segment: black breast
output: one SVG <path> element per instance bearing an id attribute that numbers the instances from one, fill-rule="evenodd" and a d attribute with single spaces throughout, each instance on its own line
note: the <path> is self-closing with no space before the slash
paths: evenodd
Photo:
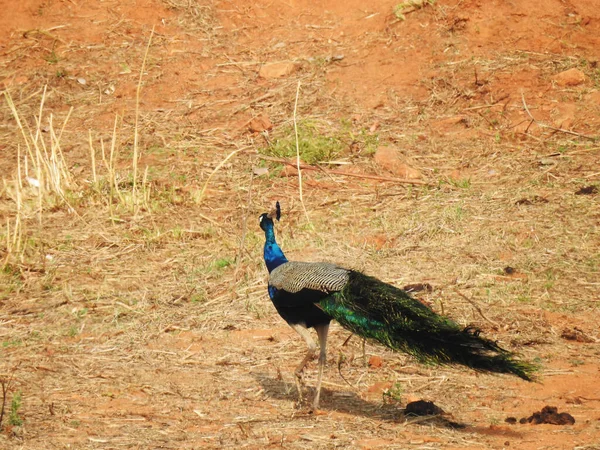
<path id="1" fill-rule="evenodd" d="M 294 294 L 281 290 L 274 290 L 272 297 L 273 304 L 282 318 L 291 325 L 303 323 L 309 328 L 318 325 L 327 324 L 331 321 L 331 317 L 320 309 L 315 303 L 328 296 L 329 294 L 320 291 L 304 289 L 299 292 Z"/>

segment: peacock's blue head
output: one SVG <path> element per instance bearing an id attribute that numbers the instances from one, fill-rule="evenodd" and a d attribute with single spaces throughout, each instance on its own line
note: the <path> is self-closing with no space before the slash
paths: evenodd
<path id="1" fill-rule="evenodd" d="M 275 239 L 274 228 L 274 224 L 270 214 L 268 213 L 263 213 L 259 218 L 259 223 L 261 228 L 265 233 L 264 258 L 268 271 L 270 272 L 280 265 L 288 261 Z"/>
<path id="2" fill-rule="evenodd" d="M 273 221 L 270 217 L 269 213 L 262 213 L 259 218 L 259 222 L 260 226 L 263 231 L 267 232 L 268 229 L 273 229 L 274 225 Z"/>

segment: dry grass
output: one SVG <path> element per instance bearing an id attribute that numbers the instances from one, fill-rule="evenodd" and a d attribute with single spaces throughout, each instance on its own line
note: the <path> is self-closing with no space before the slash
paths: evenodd
<path id="1" fill-rule="evenodd" d="M 573 348 L 560 339 L 560 327 L 581 323 L 595 339 L 599 338 L 587 319 L 597 313 L 600 241 L 595 197 L 573 194 L 579 188 L 596 180 L 598 147 L 575 136 L 547 132 L 514 138 L 509 117 L 492 109 L 482 118 L 474 107 L 495 105 L 483 93 L 466 90 L 472 72 L 459 65 L 443 66 L 437 80 L 424 80 L 431 95 L 423 102 L 394 98 L 376 112 L 320 94 L 327 81 L 321 67 L 305 63 L 297 77 L 269 88 L 250 86 L 242 98 L 230 103 L 223 92 L 198 92 L 177 100 L 172 109 L 159 110 L 143 106 L 148 89 L 141 90 L 139 115 L 134 113 L 135 98 L 122 101 L 130 107 L 107 121 L 106 129 L 89 126 L 106 111 L 94 92 L 75 93 L 60 85 L 41 90 L 38 78 L 18 91 L 8 90 L 2 108 L 1 144 L 10 150 L 0 197 L 2 265 L 0 299 L 1 373 L 14 373 L 15 388 L 22 390 L 25 427 L 2 435 L 6 445 L 40 446 L 45 442 L 91 448 L 150 446 L 181 447 L 261 448 L 283 444 L 298 448 L 353 447 L 376 436 L 389 441 L 387 448 L 427 448 L 424 439 L 437 438 L 436 446 L 481 447 L 486 438 L 474 430 L 456 430 L 438 423 L 406 421 L 398 405 L 385 403 L 378 382 L 389 388 L 400 382 L 403 402 L 414 396 L 432 399 L 454 414 L 455 421 L 495 424 L 522 407 L 514 404 L 526 389 L 518 382 L 501 377 L 478 376 L 458 369 L 418 366 L 408 359 L 367 343 L 366 356 L 382 356 L 385 365 L 378 369 L 366 366 L 358 339 L 342 347 L 348 333 L 334 326 L 323 402 L 330 415 L 314 417 L 292 408 L 295 395 L 291 369 L 304 352 L 301 342 L 280 320 L 266 296 L 264 267 L 260 258 L 263 238 L 254 220 L 278 199 L 282 202 L 283 218 L 276 231 L 289 259 L 336 261 L 398 285 L 428 281 L 435 289 L 422 298 L 463 324 L 474 324 L 509 347 L 543 363 L 546 380 L 569 373 L 587 373 L 576 365 L 564 368 L 564 361 L 597 357 L 595 347 Z M 298 116 L 330 125 L 332 135 L 340 132 L 335 120 L 362 113 L 365 122 L 377 115 L 381 141 L 401 147 L 433 186 L 408 186 L 305 172 L 300 199 L 297 177 L 252 176 L 258 138 L 238 129 L 226 133 L 222 118 L 266 109 L 274 123 L 289 124 L 294 110 L 294 96 L 299 80 L 305 88 L 298 100 Z M 429 131 L 432 120 L 465 113 L 478 136 L 451 140 Z M 475 61 L 487 78 L 516 70 L 521 59 L 501 54 L 491 61 Z M 212 16 L 188 3 L 170 1 L 169 5 L 188 14 L 203 31 Z M 344 156 L 360 173 L 380 173 L 368 156 L 353 157 L 349 148 Z M 248 86 L 253 74 L 235 69 L 238 86 Z M 555 66 L 555 58 L 536 55 L 536 65 Z M 210 75 L 230 75 L 231 66 L 214 66 Z M 152 65 L 148 69 L 148 84 L 159 83 Z M 202 128 L 187 118 L 201 111 Z M 67 100 L 76 106 L 74 113 L 61 107 Z M 40 189 L 28 185 L 26 176 L 38 180 Z M 503 111 L 521 108 L 517 98 Z M 365 124 L 351 124 L 351 131 L 358 134 Z M 542 394 L 530 394 L 536 402 L 546 401 Z M 516 269 L 516 276 L 505 273 L 506 266 Z"/>

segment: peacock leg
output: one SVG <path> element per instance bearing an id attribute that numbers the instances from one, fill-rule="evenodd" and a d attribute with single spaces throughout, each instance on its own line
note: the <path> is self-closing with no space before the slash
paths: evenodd
<path id="1" fill-rule="evenodd" d="M 319 365 L 318 378 L 313 406 L 314 411 L 318 410 L 321 389 L 322 379 L 325 363 L 326 365 L 327 341 L 329 324 L 315 326 L 318 337 L 320 346 Z"/>
<path id="2" fill-rule="evenodd" d="M 316 352 L 317 347 L 309 331 L 304 324 L 294 324 L 290 326 L 305 340 L 308 348 L 306 355 L 295 370 L 295 379 L 298 395 L 298 404 L 300 405 L 303 399 L 302 388 L 302 374 L 305 367 L 310 360 L 313 359 Z"/>

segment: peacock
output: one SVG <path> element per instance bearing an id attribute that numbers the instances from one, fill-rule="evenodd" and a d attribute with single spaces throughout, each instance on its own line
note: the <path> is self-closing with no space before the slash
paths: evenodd
<path id="1" fill-rule="evenodd" d="M 307 353 L 295 370 L 295 379 L 300 404 L 302 400 L 302 374 L 307 364 L 316 354 L 317 346 L 308 329 L 315 328 L 319 340 L 318 376 L 315 395 L 312 405 L 313 410 L 318 410 L 323 372 L 326 361 L 327 337 L 330 323 L 333 318 L 346 329 L 364 338 L 373 340 L 395 351 L 401 351 L 413 356 L 421 363 L 447 365 L 463 365 L 480 372 L 490 372 L 512 374 L 528 381 L 533 381 L 536 367 L 530 363 L 517 359 L 515 354 L 502 348 L 495 342 L 480 335 L 480 331 L 471 327 L 463 328 L 450 319 L 440 315 L 399 288 L 357 271 L 348 269 L 326 262 L 306 262 L 288 261 L 276 241 L 273 218 L 280 219 L 280 209 L 278 201 L 276 209 L 259 217 L 261 229 L 265 232 L 264 258 L 269 274 L 268 293 L 278 313 L 304 340 L 308 347 Z"/>

